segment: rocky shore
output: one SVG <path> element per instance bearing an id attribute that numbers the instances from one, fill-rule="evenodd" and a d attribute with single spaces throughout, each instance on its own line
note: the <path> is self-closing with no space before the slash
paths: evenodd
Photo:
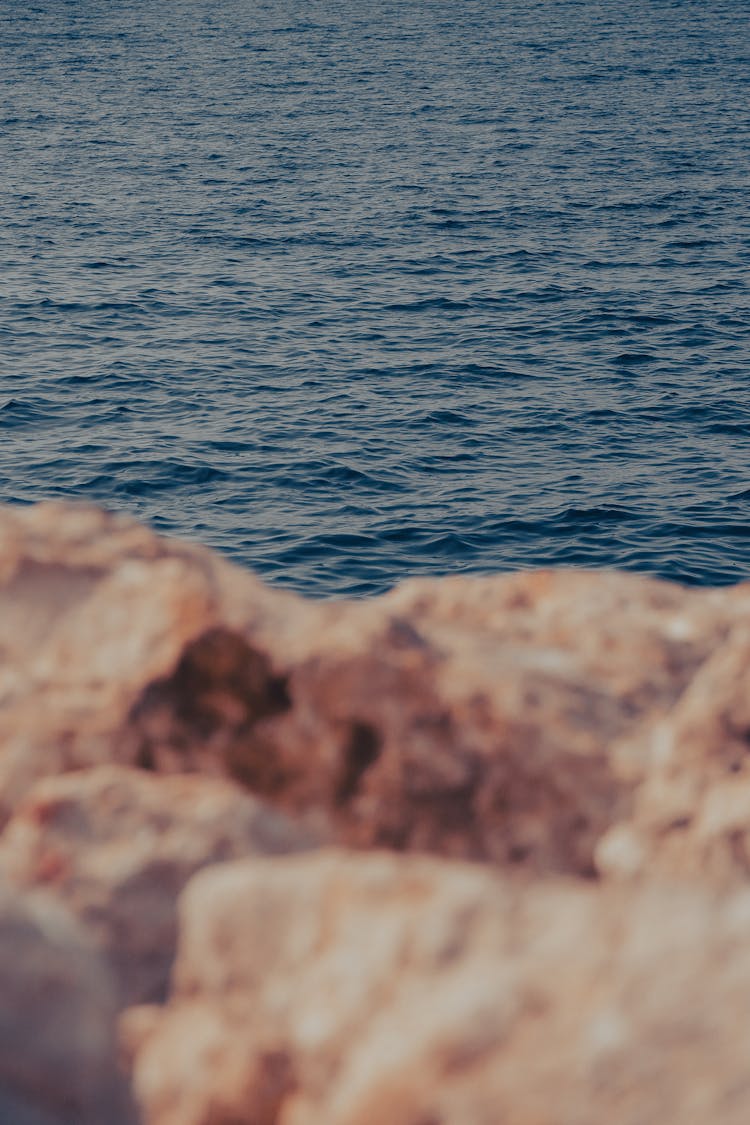
<path id="1" fill-rule="evenodd" d="M 270 587 L 205 549 L 161 539 L 129 519 L 71 505 L 0 508 L 0 1121 L 9 1125 L 605 1125 L 748 1125 L 750 1097 L 750 585 L 699 591 L 623 573 L 566 571 L 410 581 L 377 600 L 312 602 Z"/>

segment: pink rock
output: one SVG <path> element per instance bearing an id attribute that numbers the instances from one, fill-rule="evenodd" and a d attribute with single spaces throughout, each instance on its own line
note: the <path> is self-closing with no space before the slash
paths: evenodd
<path id="1" fill-rule="evenodd" d="M 127 1125 L 136 1120 L 117 1063 L 115 1036 L 116 998 L 114 982 L 106 964 L 65 910 L 48 895 L 13 891 L 0 884 L 0 1111 L 4 1125 L 103 1125 Z"/>
<path id="2" fill-rule="evenodd" d="M 373 601 L 314 603 L 271 588 L 207 551 L 161 539 L 126 519 L 62 504 L 0 511 L 0 818 L 6 818 L 37 777 L 114 761 L 162 772 L 225 773 L 329 838 L 357 847 L 384 846 L 481 859 L 530 871 L 583 874 L 637 870 L 656 847 L 670 850 L 672 867 L 684 868 L 683 851 L 703 855 L 706 832 L 717 834 L 715 814 L 693 835 L 685 833 L 686 814 L 675 807 L 669 770 L 695 795 L 709 778 L 738 793 L 748 773 L 744 755 L 745 636 L 750 606 L 750 587 L 702 592 L 627 574 L 544 571 L 484 578 L 415 580 Z M 729 828 L 710 847 L 735 877 L 747 868 Z"/>
<path id="3" fill-rule="evenodd" d="M 746 1013 L 750 998 L 750 891 L 742 890 L 720 899 L 702 889 L 670 886 L 601 889 L 581 881 L 541 881 L 521 887 L 483 868 L 418 857 L 325 852 L 299 857 L 228 864 L 197 875 L 182 897 L 180 942 L 172 995 L 166 1009 L 135 1009 L 124 1016 L 123 1034 L 134 1057 L 134 1090 L 146 1125 L 406 1125 L 434 1121 L 446 1125 L 495 1125 L 502 1121 L 543 1125 L 640 1125 L 672 1120 L 689 1125 L 744 1125 L 748 1114 Z"/>
<path id="4" fill-rule="evenodd" d="M 748 1118 L 746 1016 L 750 995 L 748 872 L 750 868 L 750 585 L 702 592 L 627 574 L 564 571 L 410 582 L 372 601 L 315 603 L 272 589 L 208 551 L 165 541 L 126 519 L 67 505 L 0 510 L 0 825 L 0 865 L 25 910 L 29 886 L 51 889 L 77 915 L 95 949 L 78 935 L 59 963 L 60 994 L 45 975 L 63 941 L 38 920 L 14 929 L 0 958 L 19 1041 L 7 1030 L 0 1114 L 116 1122 L 110 1019 L 116 1004 L 129 1003 L 122 1038 L 148 1125 L 561 1125 L 744 1125 Z M 164 998 L 175 942 L 175 898 L 195 870 L 218 863 L 193 878 L 184 895 L 175 984 L 165 1008 L 133 1002 Z M 304 847 L 314 839 L 379 851 L 259 858 Z M 90 995 L 78 941 L 106 1009 L 98 1010 L 99 1048 L 88 1039 Z M 66 1044 L 58 1006 L 46 1017 L 46 995 L 62 997 L 78 1030 Z M 28 1057 L 40 1019 L 39 1059 L 30 1070 L 6 1060 Z M 20 1016 L 21 990 L 39 1002 Z"/>
<path id="5" fill-rule="evenodd" d="M 176 898 L 191 875 L 201 867 L 233 858 L 295 851 L 310 845 L 310 838 L 280 815 L 224 780 L 193 776 L 162 777 L 121 767 L 104 766 L 40 781 L 24 799 L 0 840 L 0 871 L 20 888 L 44 887 L 63 900 L 79 919 L 116 974 L 122 1004 L 156 1000 L 165 995 L 176 939 Z"/>
<path id="6" fill-rule="evenodd" d="M 732 644 L 736 615 L 746 613 L 748 593 L 698 592 L 629 575 L 540 572 L 492 578 L 413 582 L 374 602 L 310 605 L 300 614 L 285 606 L 286 629 L 248 620 L 241 626 L 217 626 L 186 647 L 173 674 L 151 684 L 131 711 L 124 739 L 132 759 L 159 769 L 208 769 L 220 762 L 234 778 L 340 841 L 353 846 L 391 846 L 492 861 L 533 870 L 594 875 L 596 844 L 612 825 L 630 817 L 637 790 L 653 766 L 648 743 L 714 652 Z"/>

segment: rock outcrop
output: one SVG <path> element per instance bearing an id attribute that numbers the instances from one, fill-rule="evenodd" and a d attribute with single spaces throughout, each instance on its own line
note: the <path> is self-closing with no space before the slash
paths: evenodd
<path id="1" fill-rule="evenodd" d="M 133 1112 L 118 1078 L 112 1028 L 120 1011 L 122 1056 L 144 1125 L 579 1125 L 738 1124 L 750 1118 L 750 1050 L 742 1026 L 750 992 L 747 934 L 750 911 L 750 583 L 718 591 L 688 589 L 635 575 L 569 571 L 412 581 L 375 600 L 314 603 L 266 585 L 207 550 L 164 540 L 129 520 L 84 507 L 0 508 L 0 919 L 20 917 L 0 939 L 0 971 L 8 982 L 8 1027 L 0 1036 L 0 1119 L 32 1125 L 128 1121 Z M 37 900 L 65 922 L 39 922 Z M 65 1035 L 63 1007 L 78 1030 Z"/>
<path id="2" fill-rule="evenodd" d="M 224 865 L 196 876 L 181 902 L 181 945 L 172 998 L 166 1009 L 134 1010 L 124 1018 L 124 1034 L 135 1054 L 134 1087 L 145 1121 L 167 1125 L 383 1125 L 532 1123 L 536 1125 L 642 1125 L 670 1120 L 686 1125 L 745 1125 L 748 1109 L 746 1013 L 750 998 L 750 888 L 720 900 L 708 891 L 647 886 L 629 894 L 569 881 L 514 885 L 490 870 L 419 857 L 325 852 L 306 857 Z"/>
<path id="3" fill-rule="evenodd" d="M 117 1009 L 114 982 L 106 964 L 67 913 L 50 895 L 22 893 L 0 884 L 0 1119 L 8 1125 L 99 1125 L 131 1125 L 136 1119 L 123 1077 L 118 1070 L 115 1032 Z"/>
<path id="4" fill-rule="evenodd" d="M 671 852 L 679 852 L 693 822 L 671 792 L 664 815 L 654 811 L 672 744 L 681 787 L 696 792 L 728 784 L 738 793 L 747 775 L 744 654 L 750 618 L 750 589 L 696 591 L 633 575 L 540 572 L 484 578 L 413 581 L 374 601 L 313 603 L 270 588 L 203 549 L 169 543 L 125 519 L 90 510 L 46 505 L 0 513 L 0 742 L 0 808 L 6 818 L 37 777 L 114 761 L 154 771 L 223 773 L 338 843 L 426 851 L 549 872 L 593 875 L 600 865 L 629 870 L 668 829 Z M 605 834 L 634 815 L 640 826 L 632 839 L 624 834 L 599 848 Z M 740 864 L 732 827 L 727 827 L 726 864 Z M 705 755 L 706 738 L 723 749 Z"/>
<path id="5" fill-rule="evenodd" d="M 43 888 L 54 892 L 78 918 L 114 973 L 122 1005 L 165 999 L 176 942 L 176 899 L 192 874 L 206 865 L 236 858 L 296 851 L 311 845 L 311 839 L 285 818 L 223 780 L 191 776 L 162 777 L 114 766 L 102 766 L 41 780 L 22 801 L 0 840 L 0 869 L 10 885 L 23 889 Z"/>

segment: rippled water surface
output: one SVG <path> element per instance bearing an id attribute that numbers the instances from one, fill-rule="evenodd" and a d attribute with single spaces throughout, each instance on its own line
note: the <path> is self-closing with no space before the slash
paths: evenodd
<path id="1" fill-rule="evenodd" d="M 5 501 L 74 496 L 130 511 L 169 532 L 199 538 L 287 585 L 324 595 L 376 591 L 409 574 L 496 570 L 544 564 L 614 565 L 699 583 L 735 582 L 750 571 L 750 4 L 745 0 L 530 0 L 524 3 L 477 0 L 296 0 L 40 1 L 0 0 L 0 471 Z"/>

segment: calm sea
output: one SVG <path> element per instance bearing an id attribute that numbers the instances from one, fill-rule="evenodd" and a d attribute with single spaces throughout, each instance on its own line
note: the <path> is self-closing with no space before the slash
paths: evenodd
<path id="1" fill-rule="evenodd" d="M 356 0 L 174 0 L 113 3 L 109 0 L 0 1 L 0 499 L 17 502 L 70 496 L 129 511 L 167 532 L 200 539 L 282 583 L 316 594 L 371 593 L 413 574 L 500 570 L 550 564 L 624 567 L 697 583 L 728 583 L 750 575 L 750 5 L 747 0 Z"/>

